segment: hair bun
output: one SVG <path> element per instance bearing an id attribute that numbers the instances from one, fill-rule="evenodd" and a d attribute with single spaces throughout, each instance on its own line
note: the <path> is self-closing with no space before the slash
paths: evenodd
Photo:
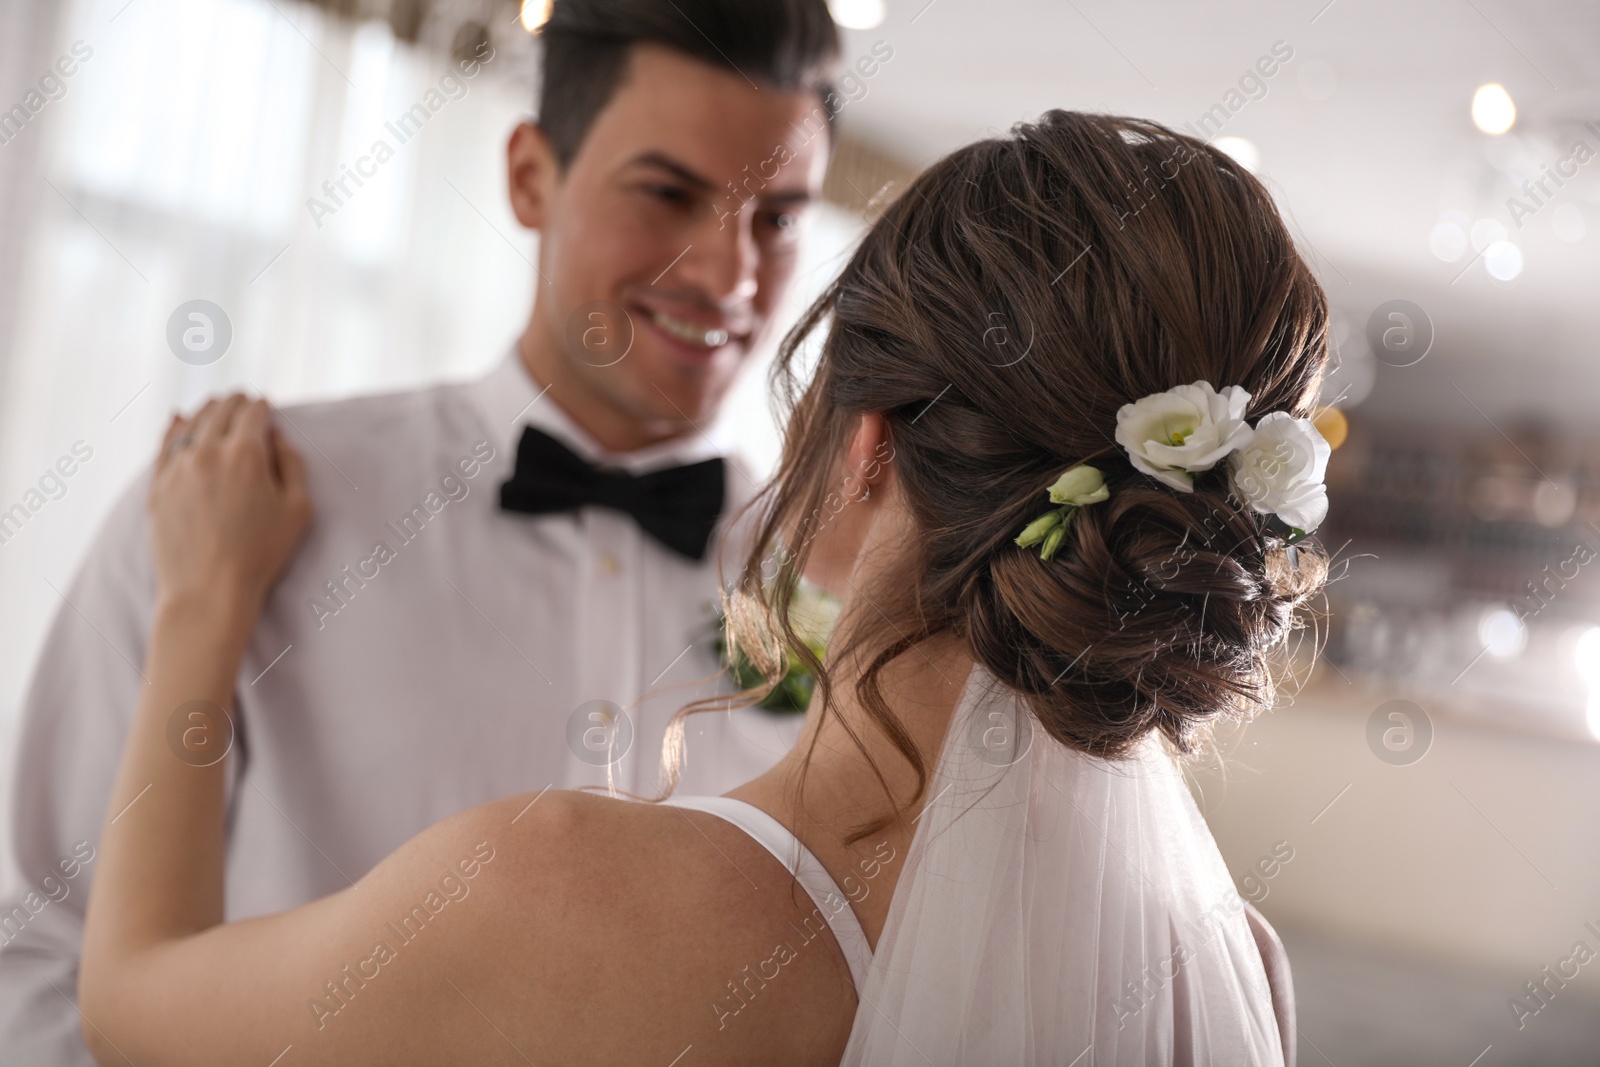
<path id="1" fill-rule="evenodd" d="M 1247 717 L 1276 699 L 1269 659 L 1295 625 L 1296 609 L 1321 587 L 1327 566 L 1319 548 L 1304 544 L 1291 550 L 1209 477 L 1188 494 L 1174 492 L 1129 471 L 1106 502 L 1075 512 L 1065 542 L 1051 561 L 1006 544 L 996 551 L 984 579 L 974 583 L 967 615 L 972 648 L 991 673 L 1026 694 L 1043 728 L 1062 742 L 1106 758 L 1123 755 L 1151 729 L 1160 729 L 1181 752 L 1193 752 L 1214 720 Z"/>

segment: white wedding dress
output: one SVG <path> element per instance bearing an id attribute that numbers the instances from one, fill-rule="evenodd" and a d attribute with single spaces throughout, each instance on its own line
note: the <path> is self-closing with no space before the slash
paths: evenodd
<path id="1" fill-rule="evenodd" d="M 1283 1065 L 1284 1055 L 1265 970 L 1238 892 L 1177 768 L 1156 735 L 1145 738 L 1134 761 L 1116 764 L 1077 753 L 1045 735 L 1015 695 L 976 665 L 952 720 L 884 930 L 869 966 L 844 1063 L 848 1067 L 1048 1064 L 1069 1067 L 1124 1065 Z"/>

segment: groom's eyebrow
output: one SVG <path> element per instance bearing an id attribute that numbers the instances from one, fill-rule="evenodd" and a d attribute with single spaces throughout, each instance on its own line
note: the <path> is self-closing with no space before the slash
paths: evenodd
<path id="1" fill-rule="evenodd" d="M 704 192 L 711 192 L 717 187 L 710 179 L 698 173 L 686 165 L 659 151 L 653 150 L 641 153 L 630 161 L 630 166 L 651 168 L 668 172 L 686 184 Z"/>
<path id="2" fill-rule="evenodd" d="M 650 150 L 642 153 L 630 161 L 629 166 L 652 168 L 668 172 L 686 184 L 702 192 L 714 192 L 718 188 L 714 182 L 686 165 L 657 150 Z M 766 193 L 760 196 L 761 200 L 770 204 L 792 204 L 803 205 L 815 199 L 807 189 Z"/>

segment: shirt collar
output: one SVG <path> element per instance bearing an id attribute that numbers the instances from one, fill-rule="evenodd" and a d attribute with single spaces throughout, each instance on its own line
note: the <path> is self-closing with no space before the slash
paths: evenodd
<path id="1" fill-rule="evenodd" d="M 536 381 L 526 368 L 516 344 L 485 377 L 468 383 L 466 391 L 488 423 L 494 445 L 513 457 L 525 426 L 532 426 L 559 440 L 592 464 L 619 468 L 637 474 L 658 468 L 690 463 L 718 456 L 729 456 L 737 451 L 729 421 L 721 417 L 686 436 L 623 453 L 611 452 L 600 445 L 563 409 L 546 386 Z"/>

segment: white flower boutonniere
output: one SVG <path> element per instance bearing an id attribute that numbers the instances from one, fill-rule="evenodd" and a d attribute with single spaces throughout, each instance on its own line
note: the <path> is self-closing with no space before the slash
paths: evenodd
<path id="1" fill-rule="evenodd" d="M 1247 445 L 1253 432 L 1243 418 L 1251 395 L 1239 386 L 1227 386 L 1218 393 L 1208 382 L 1179 386 L 1123 406 L 1117 413 L 1116 441 L 1125 449 L 1136 469 L 1181 492 L 1193 492 L 1193 474 L 1211 469 L 1228 454 Z"/>
<path id="2" fill-rule="evenodd" d="M 825 660 L 827 644 L 838 618 L 841 605 L 840 600 L 802 579 L 790 604 L 790 621 L 796 634 L 819 661 Z M 815 677 L 802 661 L 786 649 L 782 651 L 783 675 L 757 706 L 773 712 L 802 713 L 807 710 L 816 682 Z M 727 620 L 717 605 L 707 605 L 714 617 L 712 624 L 712 646 L 714 653 L 729 672 L 735 686 L 740 689 L 756 688 L 767 683 L 768 679 L 752 658 L 732 638 Z"/>

